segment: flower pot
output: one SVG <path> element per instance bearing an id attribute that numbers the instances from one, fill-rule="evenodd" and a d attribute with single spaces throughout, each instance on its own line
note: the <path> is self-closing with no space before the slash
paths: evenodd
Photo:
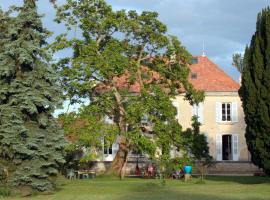
<path id="1" fill-rule="evenodd" d="M 187 174 L 191 174 L 192 170 L 192 166 L 184 166 L 184 173 Z"/>

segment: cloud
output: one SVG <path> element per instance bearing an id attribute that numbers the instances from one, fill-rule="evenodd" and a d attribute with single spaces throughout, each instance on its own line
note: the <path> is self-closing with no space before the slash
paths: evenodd
<path id="1" fill-rule="evenodd" d="M 262 9 L 268 5 L 269 1 L 265 0 L 232 0 L 228 1 L 220 0 L 187 0 L 183 1 L 179 0 L 135 0 L 109 0 L 108 2 L 115 8 L 135 9 L 140 11 L 145 10 L 158 11 L 160 20 L 167 25 L 169 33 L 176 35 L 193 55 L 200 55 L 202 52 L 203 40 L 205 43 L 207 56 L 214 61 L 237 81 L 239 75 L 235 69 L 231 66 L 232 59 L 231 59 L 233 52 L 242 52 L 247 44 L 249 44 L 253 32 L 254 34 L 257 15 Z"/>
<path id="2" fill-rule="evenodd" d="M 187 49 L 194 55 L 201 55 L 202 51 L 203 41 L 205 41 L 206 52 L 208 57 L 214 61 L 230 75 L 236 80 L 238 80 L 238 74 L 235 69 L 231 66 L 231 57 L 234 52 L 242 52 L 247 44 L 249 44 L 255 29 L 257 14 L 265 7 L 269 4 L 269 0 L 230 0 L 226 1 L 222 0 L 106 0 L 116 10 L 122 9 L 142 11 L 145 10 L 155 11 L 159 13 L 159 19 L 168 26 L 168 33 L 176 35 Z M 38 6 L 41 13 L 45 13 L 44 23 L 46 27 L 57 35 L 64 29 L 64 26 L 53 22 L 55 14 L 53 7 L 48 4 L 49 0 L 39 0 Z M 0 6 L 5 9 L 12 4 L 20 4 L 23 0 L 7 0 L 0 0 Z M 65 0 L 58 0 L 58 3 L 64 4 Z"/>

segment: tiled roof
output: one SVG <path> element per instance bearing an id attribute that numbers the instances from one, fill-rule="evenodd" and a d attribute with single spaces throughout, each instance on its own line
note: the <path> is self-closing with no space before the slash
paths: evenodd
<path id="1" fill-rule="evenodd" d="M 136 93 L 140 92 L 141 88 L 139 82 L 137 81 L 130 83 L 129 79 L 130 77 L 127 72 L 125 74 L 121 76 L 117 76 L 113 78 L 113 82 L 112 80 L 114 86 L 120 89 L 127 89 L 131 92 Z M 141 69 L 142 73 L 148 73 L 146 74 L 150 77 L 146 78 L 144 78 L 143 81 L 145 83 L 151 83 L 151 82 L 159 80 L 160 77 L 158 73 L 154 71 L 149 70 L 146 66 L 141 66 Z M 105 87 L 107 86 L 101 84 L 97 86 L 96 90 L 105 92 L 111 89 L 109 88 L 111 87 Z"/>
<path id="2" fill-rule="evenodd" d="M 223 71 L 215 64 L 206 57 L 204 56 L 193 57 L 198 60 L 198 63 L 190 65 L 191 72 L 189 79 L 193 86 L 198 90 L 217 92 L 227 92 L 238 91 L 240 85 L 229 76 Z M 140 91 L 140 84 L 136 81 L 132 83 L 129 83 L 129 76 L 130 75 L 126 74 L 121 76 L 113 78 L 113 83 L 117 88 L 122 89 L 127 89 L 131 92 L 135 92 L 136 93 Z M 152 72 L 142 65 L 142 72 L 147 72 L 151 74 L 150 78 L 143 81 L 146 83 L 150 82 L 155 81 L 160 78 L 157 72 Z M 110 88 L 110 87 L 100 84 L 96 88 L 97 91 L 107 92 Z"/>
<path id="3" fill-rule="evenodd" d="M 190 76 L 190 81 L 196 89 L 206 91 L 212 91 L 216 92 L 220 91 L 221 92 L 238 91 L 240 85 L 229 76 L 214 63 L 206 57 L 204 56 L 196 56 L 198 57 L 193 57 L 198 60 L 198 62 L 190 66 L 191 71 Z"/>

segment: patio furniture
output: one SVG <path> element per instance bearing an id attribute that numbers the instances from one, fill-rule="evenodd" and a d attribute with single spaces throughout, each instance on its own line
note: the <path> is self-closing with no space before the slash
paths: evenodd
<path id="1" fill-rule="evenodd" d="M 75 179 L 76 177 L 76 175 L 74 169 L 68 169 L 67 171 L 67 175 L 66 175 L 68 179 Z"/>
<path id="2" fill-rule="evenodd" d="M 158 179 L 162 179 L 162 174 L 159 169 L 156 169 L 155 174 L 155 178 Z"/>
<path id="3" fill-rule="evenodd" d="M 78 170 L 76 171 L 77 177 L 77 178 L 81 179 L 85 179 L 94 178 L 96 177 L 96 173 L 95 170 Z"/>

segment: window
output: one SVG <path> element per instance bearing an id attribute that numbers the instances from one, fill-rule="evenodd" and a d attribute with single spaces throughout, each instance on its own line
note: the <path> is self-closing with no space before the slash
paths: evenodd
<path id="1" fill-rule="evenodd" d="M 203 104 L 201 103 L 197 104 L 199 105 L 195 104 L 193 105 L 192 108 L 192 116 L 196 116 L 198 117 L 198 121 L 201 123 L 203 123 Z"/>
<path id="2" fill-rule="evenodd" d="M 191 63 L 192 64 L 198 64 L 198 58 L 192 58 Z"/>
<path id="3" fill-rule="evenodd" d="M 232 135 L 222 135 L 222 160 L 232 160 Z"/>
<path id="4" fill-rule="evenodd" d="M 231 116 L 231 103 L 222 103 L 222 121 L 232 121 Z"/>
<path id="5" fill-rule="evenodd" d="M 195 116 L 199 117 L 199 106 L 197 105 L 193 105 L 193 109 L 192 107 L 193 111 L 193 116 Z"/>
<path id="6" fill-rule="evenodd" d="M 217 134 L 216 137 L 216 159 L 217 161 L 228 160 L 238 161 L 239 160 L 238 143 L 238 134 Z"/>
<path id="7" fill-rule="evenodd" d="M 105 138 L 104 140 L 104 154 L 107 155 L 112 155 L 112 144 L 109 144 L 107 140 Z"/>
<path id="8" fill-rule="evenodd" d="M 238 103 L 236 102 L 216 102 L 216 122 L 220 123 L 225 122 L 238 122 Z"/>
<path id="9" fill-rule="evenodd" d="M 192 80 L 197 79 L 197 73 L 192 72 L 194 73 L 191 74 L 191 78 Z"/>

